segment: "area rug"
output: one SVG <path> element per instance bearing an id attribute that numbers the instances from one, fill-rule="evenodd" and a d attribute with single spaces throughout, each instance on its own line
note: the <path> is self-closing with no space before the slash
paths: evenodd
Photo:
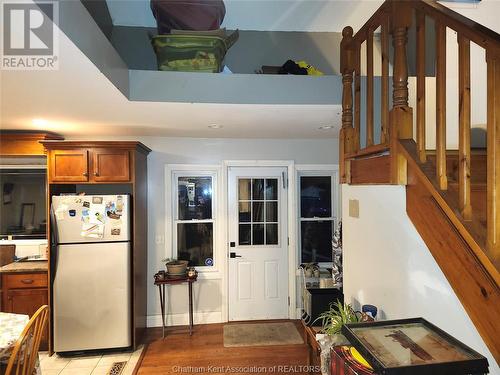
<path id="1" fill-rule="evenodd" d="M 266 346 L 277 345 L 292 345 L 303 344 L 303 339 L 293 322 L 279 322 L 277 323 L 258 323 L 236 324 L 226 324 L 223 328 L 224 333 L 223 338 L 224 347 Z"/>

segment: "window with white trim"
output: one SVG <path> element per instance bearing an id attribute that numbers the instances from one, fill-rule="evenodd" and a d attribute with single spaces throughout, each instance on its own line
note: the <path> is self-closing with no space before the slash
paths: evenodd
<path id="1" fill-rule="evenodd" d="M 216 173 L 207 173 L 191 171 L 173 172 L 173 227 L 172 231 L 173 243 L 173 254 L 177 259 L 189 261 L 189 266 L 200 267 L 214 267 L 215 241 L 215 207 Z"/>
<path id="2" fill-rule="evenodd" d="M 298 175 L 299 237 L 299 263 L 307 263 L 311 262 L 326 263 L 332 261 L 332 237 L 337 220 L 337 206 L 338 202 L 337 195 L 337 171 L 300 171 Z"/>

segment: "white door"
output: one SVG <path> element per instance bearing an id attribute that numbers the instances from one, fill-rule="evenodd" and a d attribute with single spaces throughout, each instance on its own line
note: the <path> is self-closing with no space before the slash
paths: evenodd
<path id="1" fill-rule="evenodd" d="M 229 243 L 229 321 L 248 320 L 277 319 L 288 318 L 288 254 L 287 209 L 286 168 L 276 167 L 229 167 L 228 175 Z"/>

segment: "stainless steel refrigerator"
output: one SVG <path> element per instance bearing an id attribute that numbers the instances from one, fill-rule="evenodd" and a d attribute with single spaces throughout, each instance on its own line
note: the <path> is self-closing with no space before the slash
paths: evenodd
<path id="1" fill-rule="evenodd" d="M 61 352 L 117 348 L 131 346 L 131 264 L 130 195 L 65 195 L 52 197 L 51 218 L 53 238 L 53 315 L 54 351 Z"/>

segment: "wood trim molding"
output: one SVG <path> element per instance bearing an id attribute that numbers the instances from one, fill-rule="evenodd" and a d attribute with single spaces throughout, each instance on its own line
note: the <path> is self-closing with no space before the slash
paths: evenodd
<path id="1" fill-rule="evenodd" d="M 41 156 L 45 155 L 45 150 L 43 146 L 40 142 L 50 140 L 63 140 L 64 138 L 58 134 L 47 132 L 35 132 L 13 131 L 0 131 L 0 156 Z"/>
<path id="2" fill-rule="evenodd" d="M 140 142 L 136 141 L 56 141 L 48 140 L 40 142 L 47 150 L 60 149 L 88 148 L 112 148 L 135 149 L 138 151 L 147 155 L 152 151 L 151 149 Z"/>

